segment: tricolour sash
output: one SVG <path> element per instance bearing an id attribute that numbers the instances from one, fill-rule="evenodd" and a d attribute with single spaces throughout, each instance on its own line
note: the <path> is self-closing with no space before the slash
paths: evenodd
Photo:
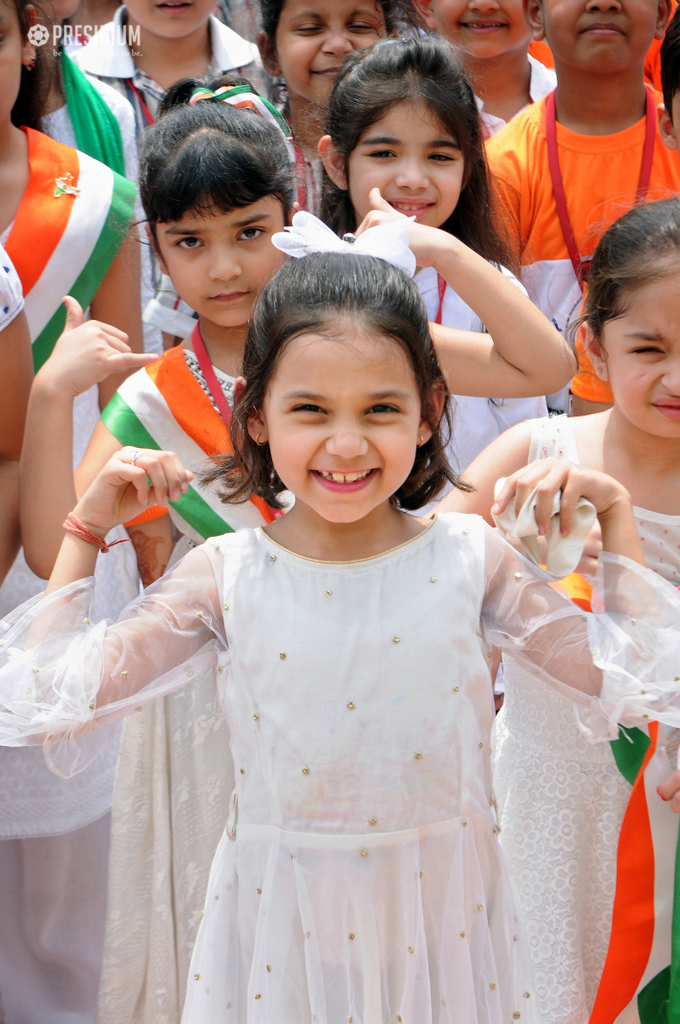
<path id="1" fill-rule="evenodd" d="M 86 309 L 90 304 L 122 243 L 134 215 L 135 185 L 103 164 L 32 129 L 23 129 L 27 134 L 30 178 L 5 247 L 20 277 L 25 297 L 25 309 L 33 345 L 34 364 L 37 369 L 46 361 L 65 326 L 65 313 L 61 298 L 69 293 Z"/>
<path id="2" fill-rule="evenodd" d="M 171 515 L 182 532 L 200 544 L 205 538 L 247 527 L 254 527 L 273 521 L 275 515 L 262 499 L 256 497 L 241 504 L 223 504 L 216 488 L 202 483 L 198 474 L 206 468 L 207 458 L 230 451 L 231 447 L 223 421 L 187 365 L 182 348 L 178 346 L 166 352 L 160 359 L 129 377 L 123 384 L 102 414 L 102 420 L 121 444 L 176 452 L 184 466 L 196 474 L 188 493 L 170 506 Z"/>
<path id="3" fill-rule="evenodd" d="M 659 747 L 659 725 L 651 721 L 647 730 L 619 727 L 619 738 L 610 743 L 618 768 L 633 787 L 623 819 L 617 851 L 616 887 L 608 952 L 589 1024 L 633 1024 L 638 1018 L 641 1024 L 680 1024 L 680 901 L 680 883 L 678 859 L 679 818 L 657 794 L 656 787 L 665 782 L 670 772 L 668 758 L 663 747 Z M 582 577 L 575 573 L 553 585 L 565 590 L 579 606 L 589 611 L 592 588 Z"/>

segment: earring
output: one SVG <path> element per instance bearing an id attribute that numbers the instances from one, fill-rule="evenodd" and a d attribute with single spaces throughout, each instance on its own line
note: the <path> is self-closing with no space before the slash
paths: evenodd
<path id="1" fill-rule="evenodd" d="M 419 442 L 417 446 L 418 448 L 422 447 L 425 442 L 424 441 L 422 434 L 420 435 L 419 436 Z"/>
<path id="2" fill-rule="evenodd" d="M 34 56 L 30 62 L 30 63 L 22 65 L 26 68 L 27 71 L 31 71 L 35 68 L 36 59 Z"/>
<path id="3" fill-rule="evenodd" d="M 261 442 L 260 441 L 260 433 L 258 433 L 255 439 L 255 443 L 259 446 L 263 446 L 266 442 L 267 441 Z"/>

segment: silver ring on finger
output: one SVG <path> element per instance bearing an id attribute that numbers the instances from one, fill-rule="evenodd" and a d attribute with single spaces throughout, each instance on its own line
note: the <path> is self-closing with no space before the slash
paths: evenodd
<path id="1" fill-rule="evenodd" d="M 131 459 L 131 463 L 134 467 L 136 462 L 141 456 L 142 454 L 141 450 L 135 449 L 132 454 Z"/>

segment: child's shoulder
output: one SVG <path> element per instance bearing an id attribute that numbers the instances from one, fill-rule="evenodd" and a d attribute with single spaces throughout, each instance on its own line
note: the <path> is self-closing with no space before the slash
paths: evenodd
<path id="1" fill-rule="evenodd" d="M 547 96 L 539 101 L 532 104 L 516 116 L 503 128 L 489 140 L 486 148 L 488 158 L 493 170 L 494 165 L 513 153 L 520 159 L 537 147 L 545 145 L 545 112 L 547 101 Z"/>

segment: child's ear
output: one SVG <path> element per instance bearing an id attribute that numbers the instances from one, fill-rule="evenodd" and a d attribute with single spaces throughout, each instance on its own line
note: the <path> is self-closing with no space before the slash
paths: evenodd
<path id="1" fill-rule="evenodd" d="M 602 346 L 599 340 L 595 338 L 590 328 L 589 324 L 585 321 L 584 328 L 584 349 L 590 359 L 594 369 L 600 380 L 609 381 L 608 373 L 606 355 Z"/>
<path id="2" fill-rule="evenodd" d="M 264 31 L 260 30 L 257 36 L 257 43 L 264 68 L 269 75 L 275 78 L 280 76 L 281 72 L 276 53 L 276 48 L 269 36 Z"/>
<path id="3" fill-rule="evenodd" d="M 655 34 L 654 39 L 663 39 L 672 11 L 670 0 L 657 0 L 657 13 Z"/>
<path id="4" fill-rule="evenodd" d="M 21 62 L 24 67 L 32 68 L 35 63 L 37 55 L 35 45 L 29 41 L 27 36 L 22 42 Z M 37 16 L 35 7 L 31 4 L 28 4 L 25 9 L 30 22 L 29 31 L 37 24 Z"/>
<path id="5" fill-rule="evenodd" d="M 539 41 L 545 39 L 545 34 L 543 22 L 541 0 L 522 0 L 524 15 L 527 22 L 531 30 L 533 39 Z"/>
<path id="6" fill-rule="evenodd" d="M 268 439 L 268 431 L 263 417 L 260 412 L 255 412 L 248 418 L 247 427 L 249 435 L 258 445 L 262 445 L 266 443 Z"/>
<path id="7" fill-rule="evenodd" d="M 672 150 L 679 148 L 678 141 L 671 118 L 664 104 L 659 104 L 657 110 L 660 136 L 665 147 Z"/>
<path id="8" fill-rule="evenodd" d="M 424 442 L 430 439 L 433 434 L 433 423 L 438 425 L 443 414 L 446 397 L 446 390 L 445 385 L 441 382 L 437 382 L 433 387 L 430 396 L 428 407 L 426 411 L 428 415 L 422 417 L 419 426 L 419 437 L 422 437 Z"/>
<path id="9" fill-rule="evenodd" d="M 413 4 L 418 14 L 429 28 L 434 29 L 436 28 L 434 12 L 434 8 L 435 0 L 413 0 Z"/>
<path id="10" fill-rule="evenodd" d="M 336 148 L 333 143 L 330 135 L 324 135 L 319 141 L 318 146 L 318 150 L 324 165 L 326 172 L 335 185 L 342 190 L 348 190 L 348 183 L 344 168 L 344 157 Z"/>

